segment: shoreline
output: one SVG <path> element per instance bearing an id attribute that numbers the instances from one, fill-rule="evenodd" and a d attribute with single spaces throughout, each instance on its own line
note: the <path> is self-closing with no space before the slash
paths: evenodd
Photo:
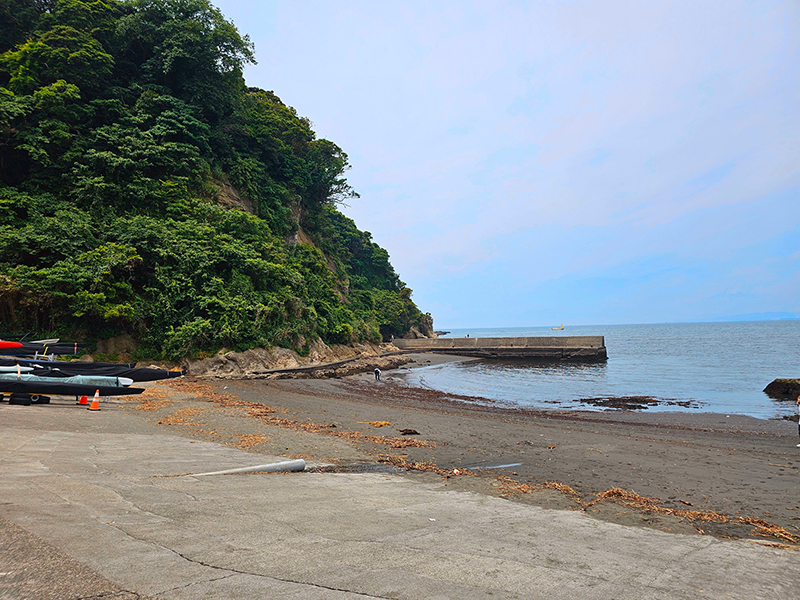
<path id="1" fill-rule="evenodd" d="M 709 534 L 723 538 L 754 540 L 800 549 L 800 501 L 795 494 L 800 484 L 800 460 L 795 423 L 712 413 L 601 411 L 535 411 L 494 406 L 423 388 L 404 387 L 391 381 L 376 382 L 370 373 L 334 379 L 308 379 L 199 381 L 191 380 L 170 382 L 168 396 L 184 396 L 182 403 L 165 398 L 163 405 L 153 405 L 149 421 L 174 433 L 234 445 L 250 439 L 249 451 L 328 463 L 327 472 L 395 472 L 412 479 L 438 483 L 443 489 L 493 495 L 552 509 L 579 510 L 607 522 L 653 528 L 670 533 Z M 763 524 L 768 524 L 777 535 L 766 533 Z"/>
<path id="2" fill-rule="evenodd" d="M 739 413 L 734 411 L 724 412 L 705 411 L 698 408 L 691 410 L 691 406 L 683 406 L 695 401 L 678 401 L 647 396 L 618 396 L 600 396 L 588 398 L 576 398 L 577 401 L 598 406 L 594 409 L 587 406 L 581 407 L 572 407 L 555 404 L 551 407 L 540 406 L 528 407 L 515 402 L 476 396 L 463 396 L 467 398 L 474 398 L 495 407 L 543 414 L 552 412 L 583 413 L 595 414 L 600 413 L 630 412 L 637 414 L 691 415 L 696 416 L 705 415 L 754 419 L 758 421 L 771 422 L 797 422 L 794 410 L 794 400 L 782 400 L 771 398 L 776 405 L 785 404 L 790 414 L 773 416 L 768 418 Z M 410 357 L 411 361 L 406 364 L 386 371 L 386 380 L 398 371 L 453 362 L 479 361 L 484 359 L 445 354 L 425 353 L 407 353 L 405 357 Z M 394 382 L 403 381 L 400 385 L 411 388 L 417 387 L 434 391 L 438 390 L 405 383 L 403 378 L 395 376 Z M 372 373 L 357 373 L 346 377 L 368 380 L 372 379 Z M 655 399 L 660 404 L 647 406 L 647 399 Z M 662 405 L 681 407 L 662 411 Z M 439 392 L 454 397 L 461 396 L 457 393 Z"/>
<path id="3" fill-rule="evenodd" d="M 42 407 L 2 406 L 5 454 L 0 536 L 7 548 L 0 589 L 19 597 L 55 598 L 74 597 L 337 597 L 527 597 L 536 589 L 543 598 L 614 597 L 624 588 L 638 598 L 797 597 L 799 582 L 784 576 L 798 567 L 797 505 L 785 506 L 797 491 L 796 466 L 769 463 L 784 451 L 782 435 L 722 434 L 507 414 L 433 393 L 374 382 L 346 380 L 208 381 L 187 378 L 149 384 L 143 396 L 104 401 L 100 412 L 89 412 L 64 398 Z M 258 473 L 205 477 L 191 475 L 284 461 L 288 458 L 305 458 L 304 473 Z M 647 482 L 656 482 L 660 495 L 648 494 Z M 760 472 L 766 486 L 747 482 Z"/>

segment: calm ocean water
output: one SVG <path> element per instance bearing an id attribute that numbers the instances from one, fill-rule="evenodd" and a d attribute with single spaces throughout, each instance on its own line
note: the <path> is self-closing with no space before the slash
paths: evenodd
<path id="1" fill-rule="evenodd" d="M 408 385 L 420 386 L 447 392 L 484 397 L 523 407 L 565 409 L 594 409 L 580 399 L 621 396 L 651 396 L 661 400 L 692 401 L 692 407 L 660 406 L 654 410 L 740 414 L 767 419 L 793 414 L 795 404 L 771 399 L 761 390 L 776 377 L 800 378 L 800 320 L 780 321 L 593 326 L 568 326 L 562 331 L 552 331 L 549 327 L 452 330 L 446 337 L 490 337 L 604 335 L 609 358 L 606 364 L 535 364 L 515 362 L 471 361 L 417 368 L 399 373 Z"/>

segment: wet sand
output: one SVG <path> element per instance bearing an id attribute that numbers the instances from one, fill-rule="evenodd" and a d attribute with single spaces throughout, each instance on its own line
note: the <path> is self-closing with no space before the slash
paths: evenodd
<path id="1" fill-rule="evenodd" d="M 327 470 L 389 470 L 429 482 L 440 482 L 442 489 L 475 491 L 556 509 L 581 510 L 600 519 L 622 524 L 650 527 L 674 533 L 707 534 L 728 538 L 748 539 L 800 548 L 800 465 L 796 423 L 768 421 L 733 415 L 615 411 L 573 412 L 515 410 L 428 390 L 403 387 L 389 371 L 377 383 L 371 373 L 339 379 L 304 379 L 217 381 L 177 380 L 166 386 L 153 386 L 137 407 L 152 424 L 183 435 L 219 441 L 257 452 L 324 461 L 331 465 Z M 416 357 L 421 363 L 454 359 L 429 354 Z"/>

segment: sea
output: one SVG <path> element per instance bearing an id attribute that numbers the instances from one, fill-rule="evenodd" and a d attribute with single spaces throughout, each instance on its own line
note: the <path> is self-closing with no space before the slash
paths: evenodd
<path id="1" fill-rule="evenodd" d="M 634 396 L 650 397 L 662 402 L 646 410 L 720 413 L 746 415 L 762 419 L 779 419 L 795 413 L 794 401 L 770 399 L 762 390 L 775 378 L 800 378 L 800 320 L 774 321 L 647 324 L 591 326 L 565 326 L 563 330 L 539 327 L 454 329 L 442 337 L 467 337 L 604 336 L 609 359 L 602 363 L 539 363 L 520 361 L 473 360 L 420 367 L 397 372 L 406 385 L 489 399 L 513 407 L 565 410 L 599 410 L 588 399 Z"/>

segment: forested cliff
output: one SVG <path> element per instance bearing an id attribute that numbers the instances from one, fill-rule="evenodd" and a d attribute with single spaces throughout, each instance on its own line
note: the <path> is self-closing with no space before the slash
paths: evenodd
<path id="1" fill-rule="evenodd" d="M 270 91 L 246 87 L 241 68 L 256 57 L 251 43 L 206 0 L 0 0 L 0 337 L 17 330 L 94 341 L 126 334 L 138 341 L 140 357 L 178 358 L 229 349 L 276 345 L 303 351 L 317 337 L 328 343 L 353 343 L 403 335 L 413 327 L 430 332 L 430 317 L 420 313 L 390 263 L 388 254 L 337 209 L 337 204 L 357 196 L 345 179 L 348 157 L 335 143 L 317 138 L 309 122 Z"/>

